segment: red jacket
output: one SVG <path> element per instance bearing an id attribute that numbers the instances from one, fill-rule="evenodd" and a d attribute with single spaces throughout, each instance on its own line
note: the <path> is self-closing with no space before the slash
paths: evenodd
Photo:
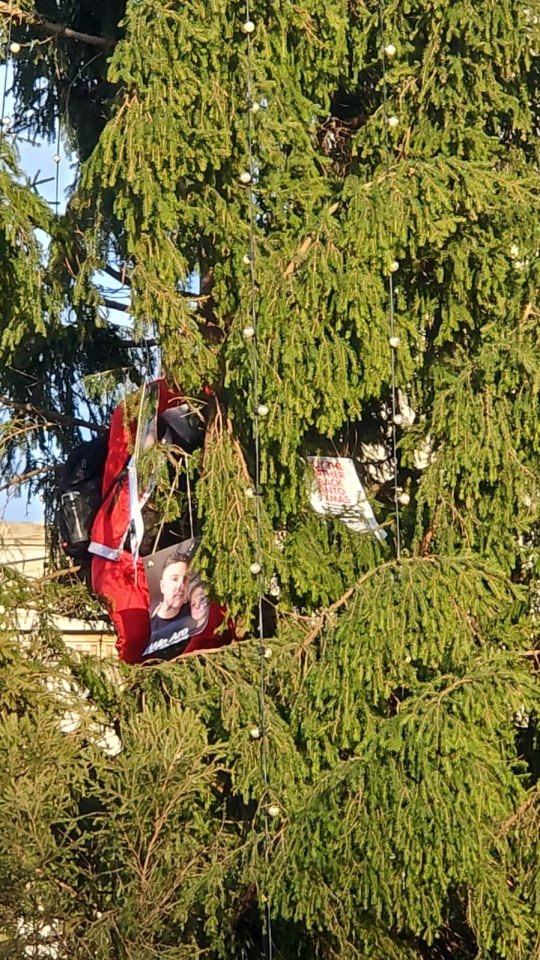
<path id="1" fill-rule="evenodd" d="M 94 591 L 106 600 L 117 635 L 116 647 L 120 658 L 129 663 L 139 663 L 150 638 L 149 591 L 143 564 L 140 558 L 134 563 L 134 556 L 123 548 L 130 522 L 130 510 L 128 480 L 126 469 L 136 438 L 137 422 L 126 423 L 125 408 L 122 403 L 115 411 L 111 421 L 108 439 L 108 450 L 102 485 L 104 499 L 94 520 L 89 550 L 92 555 L 92 586 Z M 230 643 L 233 638 L 232 623 L 227 631 L 216 635 L 215 631 L 223 622 L 225 611 L 217 604 L 212 604 L 207 627 L 199 634 L 191 638 L 184 653 L 219 647 Z M 162 379 L 153 384 L 158 391 L 158 414 L 183 402 L 182 395 L 170 391 Z"/>
<path id="2" fill-rule="evenodd" d="M 103 501 L 94 520 L 89 552 L 95 556 L 114 561 L 118 560 L 122 552 L 130 521 L 130 510 L 127 468 L 135 444 L 137 428 L 137 419 L 127 422 L 125 405 L 121 404 L 115 410 L 111 420 L 108 438 L 108 450 L 102 484 Z M 163 380 L 159 380 L 150 386 L 157 390 L 157 414 L 182 403 L 184 398 L 179 394 L 170 391 Z"/>

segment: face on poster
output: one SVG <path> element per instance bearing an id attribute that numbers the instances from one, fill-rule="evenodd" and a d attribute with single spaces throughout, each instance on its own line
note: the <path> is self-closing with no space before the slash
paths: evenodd
<path id="1" fill-rule="evenodd" d="M 208 623 L 209 601 L 205 587 L 193 563 L 193 558 L 197 548 L 197 540 L 187 540 L 144 558 L 144 562 L 150 594 L 150 612 L 151 638 L 142 656 L 166 659 L 179 655 L 185 648 L 190 638 L 202 632 Z"/>

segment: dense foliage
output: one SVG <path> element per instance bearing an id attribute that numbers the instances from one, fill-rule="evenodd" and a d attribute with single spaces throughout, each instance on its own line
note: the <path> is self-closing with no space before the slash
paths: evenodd
<path id="1" fill-rule="evenodd" d="M 250 319 L 249 191 L 239 180 L 248 163 L 246 10 L 241 4 L 139 0 L 110 4 L 47 2 L 17 6 L 10 37 L 16 41 L 14 128 L 53 136 L 56 113 L 80 162 L 67 211 L 56 220 L 21 177 L 8 133 L 0 141 L 3 196 L 0 212 L 2 395 L 17 417 L 1 424 L 7 468 L 47 468 L 76 434 L 82 385 L 91 378 L 93 419 L 102 424 L 127 374 L 136 383 L 147 360 L 133 345 L 155 333 L 165 374 L 193 398 L 210 385 L 216 398 L 204 450 L 193 459 L 206 570 L 215 590 L 250 632 L 258 584 L 251 572 L 257 505 L 245 492 L 254 479 L 252 349 L 258 349 L 261 396 L 270 412 L 261 424 L 263 576 L 269 616 L 266 704 L 270 794 L 265 794 L 260 769 L 261 741 L 249 733 L 259 721 L 259 661 L 256 641 L 150 670 L 71 660 L 53 633 L 50 613 L 87 604 L 78 587 L 53 580 L 31 587 L 4 571 L 0 587 L 6 617 L 1 637 L 0 957 L 44 956 L 137 960 L 202 956 L 209 960 L 264 957 L 266 907 L 269 903 L 276 957 L 375 960 L 538 960 L 540 911 L 537 666 L 540 354 L 538 349 L 540 13 L 513 0 L 388 2 L 382 32 L 378 3 L 255 3 L 253 53 L 256 222 L 257 348 L 241 334 Z M 309 511 L 305 456 L 316 452 L 355 456 L 388 541 L 383 545 Z M 402 556 L 396 561 L 389 416 L 391 398 L 388 277 L 395 262 L 398 408 L 398 484 L 401 491 Z M 133 330 L 111 328 L 99 279 L 105 270 L 129 288 Z M 17 643 L 17 608 L 35 609 L 37 641 L 29 647 Z M 387 110 L 383 103 L 383 44 L 397 48 L 387 59 Z M 263 810 L 270 801 L 280 809 L 266 830 Z M 37 227 L 50 237 L 46 252 L 38 246 Z M 71 416 L 70 426 L 38 411 Z"/>

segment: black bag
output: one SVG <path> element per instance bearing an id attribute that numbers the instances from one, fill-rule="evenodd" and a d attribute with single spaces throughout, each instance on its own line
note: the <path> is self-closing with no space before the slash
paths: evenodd
<path id="1" fill-rule="evenodd" d="M 58 520 L 62 546 L 67 555 L 79 561 L 85 560 L 90 541 L 92 524 L 103 499 L 102 492 L 102 481 L 108 446 L 107 434 L 82 444 L 73 450 L 65 464 L 58 486 L 59 497 Z"/>

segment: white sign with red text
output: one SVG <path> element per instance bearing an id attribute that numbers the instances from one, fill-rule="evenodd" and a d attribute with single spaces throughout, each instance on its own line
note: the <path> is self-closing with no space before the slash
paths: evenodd
<path id="1" fill-rule="evenodd" d="M 353 459 L 347 458 L 314 456 L 307 459 L 314 472 L 314 482 L 310 495 L 310 504 L 318 514 L 336 516 L 350 529 L 357 533 L 372 532 L 381 543 L 388 535 L 378 524 L 359 477 Z"/>

